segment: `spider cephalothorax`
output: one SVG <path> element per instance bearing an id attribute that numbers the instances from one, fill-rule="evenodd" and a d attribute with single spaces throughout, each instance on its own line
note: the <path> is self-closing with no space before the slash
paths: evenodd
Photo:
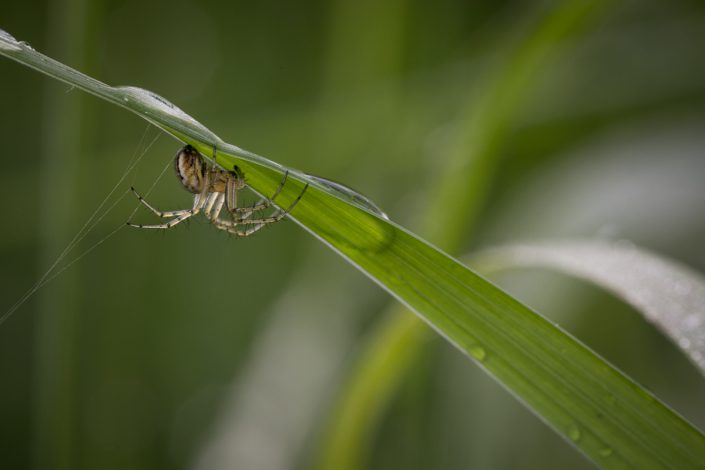
<path id="1" fill-rule="evenodd" d="M 175 159 L 175 167 L 178 178 L 186 190 L 194 194 L 194 203 L 191 209 L 171 211 L 159 211 L 153 207 L 132 188 L 139 201 L 158 216 L 172 219 L 163 224 L 145 225 L 128 222 L 130 226 L 149 229 L 168 229 L 189 218 L 203 210 L 206 216 L 217 228 L 238 236 L 249 236 L 268 224 L 281 220 L 300 200 L 309 185 L 307 184 L 299 195 L 287 209 L 283 210 L 277 207 L 269 217 L 252 218 L 254 213 L 272 207 L 287 179 L 288 172 L 286 172 L 277 190 L 270 199 L 262 199 L 252 206 L 238 207 L 238 193 L 247 186 L 242 172 L 236 165 L 231 172 L 207 164 L 201 154 L 188 144 L 177 152 Z M 224 205 L 231 216 L 229 220 L 220 219 L 220 215 Z M 215 160 L 216 151 L 215 146 L 212 153 Z M 246 226 L 250 228 L 242 229 L 238 226 Z"/>
<path id="2" fill-rule="evenodd" d="M 238 167 L 234 167 L 234 171 L 228 172 L 216 167 L 209 167 L 204 161 L 201 155 L 190 145 L 186 145 L 176 154 L 175 161 L 175 169 L 178 177 L 185 189 L 194 194 L 198 194 L 202 193 L 207 179 L 209 186 L 206 192 L 217 192 L 221 193 L 226 192 L 226 187 L 229 181 L 234 186 L 230 189 L 237 191 L 245 187 L 244 179 L 242 173 Z"/>

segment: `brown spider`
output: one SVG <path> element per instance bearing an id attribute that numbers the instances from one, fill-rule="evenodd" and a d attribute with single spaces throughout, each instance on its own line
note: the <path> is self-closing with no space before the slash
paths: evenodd
<path id="1" fill-rule="evenodd" d="M 284 175 L 283 179 L 271 199 L 262 199 L 254 205 L 246 207 L 237 207 L 238 192 L 246 187 L 243 172 L 236 166 L 232 172 L 215 167 L 209 167 L 200 154 L 191 145 L 185 145 L 175 156 L 175 169 L 182 185 L 190 192 L 195 194 L 192 208 L 172 211 L 161 211 L 153 207 L 131 187 L 140 202 L 158 216 L 172 219 L 162 224 L 145 225 L 126 222 L 129 226 L 146 229 L 169 229 L 202 211 L 215 227 L 239 237 L 246 237 L 258 231 L 266 225 L 277 222 L 283 218 L 300 200 L 308 187 L 308 183 L 295 200 L 284 210 L 278 207 L 269 217 L 253 218 L 253 213 L 272 207 L 274 200 L 280 193 L 288 177 L 288 170 Z M 222 220 L 220 215 L 224 205 L 232 216 L 232 220 Z M 249 228 L 238 228 L 241 226 L 249 226 Z"/>

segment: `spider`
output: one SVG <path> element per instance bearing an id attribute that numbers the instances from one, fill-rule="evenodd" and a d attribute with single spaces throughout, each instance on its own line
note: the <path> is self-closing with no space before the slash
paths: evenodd
<path id="1" fill-rule="evenodd" d="M 257 218 L 251 217 L 257 212 L 271 207 L 284 186 L 288 176 L 287 170 L 280 184 L 271 199 L 262 199 L 252 206 L 238 208 L 238 192 L 246 187 L 244 175 L 236 165 L 231 172 L 215 167 L 208 167 L 202 156 L 191 145 L 186 145 L 177 152 L 175 159 L 175 169 L 181 183 L 187 191 L 195 194 L 192 209 L 161 211 L 153 207 L 133 188 L 131 189 L 141 203 L 158 216 L 172 219 L 162 224 L 145 225 L 126 222 L 129 226 L 145 229 L 169 229 L 197 214 L 202 211 L 214 226 L 238 237 L 250 236 L 267 225 L 281 220 L 299 202 L 308 187 L 308 183 L 295 200 L 284 210 L 278 207 L 270 216 Z M 219 217 L 225 205 L 233 220 L 225 220 Z M 215 159 L 216 150 L 215 145 L 212 152 Z"/>

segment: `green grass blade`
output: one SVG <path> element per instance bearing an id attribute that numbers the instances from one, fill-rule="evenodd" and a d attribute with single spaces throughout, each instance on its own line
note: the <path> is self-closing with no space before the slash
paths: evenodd
<path id="1" fill-rule="evenodd" d="M 352 194 L 346 194 L 294 170 L 277 203 L 285 207 L 299 195 L 305 183 L 312 185 L 292 212 L 292 219 L 349 261 L 422 318 L 441 335 L 471 358 L 566 439 L 600 465 L 609 468 L 701 467 L 705 459 L 705 437 L 686 421 L 577 341 L 454 259 L 400 227 L 374 213 Z M 272 194 L 280 183 L 283 169 L 280 165 L 221 141 L 203 126 L 164 100 L 144 90 L 110 87 L 49 59 L 5 34 L 0 34 L 0 53 L 54 77 L 129 109 L 209 156 L 214 144 L 218 144 L 217 162 L 226 169 L 237 165 L 244 171 L 252 188 L 263 194 Z"/>
<path id="2" fill-rule="evenodd" d="M 527 30 L 522 36 L 505 38 L 507 53 L 483 80 L 478 89 L 469 89 L 461 105 L 449 145 L 436 151 L 438 160 L 445 162 L 442 170 L 432 183 L 425 198 L 425 206 L 420 212 L 420 232 L 432 242 L 452 254 L 471 239 L 496 179 L 505 144 L 510 138 L 513 121 L 545 69 L 555 60 L 557 44 L 566 47 L 565 37 L 579 38 L 618 4 L 614 2 L 588 2 L 573 0 L 531 10 L 514 30 Z M 370 342 L 363 345 L 361 357 L 355 361 L 333 407 L 327 428 L 322 433 L 321 453 L 318 457 L 318 468 L 355 469 L 369 452 L 370 436 L 404 377 L 412 373 L 427 344 L 428 327 L 420 321 L 411 322 L 405 308 L 398 304 L 392 304 L 384 311 Z M 376 355 L 380 360 L 369 362 Z"/>

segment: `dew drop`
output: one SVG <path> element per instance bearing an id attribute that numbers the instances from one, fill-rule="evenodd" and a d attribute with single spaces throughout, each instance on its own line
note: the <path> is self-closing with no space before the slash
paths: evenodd
<path id="1" fill-rule="evenodd" d="M 576 425 L 571 425 L 569 429 L 568 430 L 568 435 L 571 440 L 575 442 L 577 442 L 581 437 L 581 433 L 579 429 Z"/>
<path id="2" fill-rule="evenodd" d="M 474 346 L 470 346 L 469 349 L 470 354 L 478 361 L 482 361 L 486 358 L 487 354 L 484 348 L 481 347 L 476 345 Z"/>
<path id="3" fill-rule="evenodd" d="M 613 450 L 611 448 L 607 447 L 601 449 L 597 452 L 603 457 L 608 457 L 612 455 L 613 454 Z"/>
<path id="4" fill-rule="evenodd" d="M 385 219 L 389 220 L 389 218 L 371 199 L 355 190 L 341 183 L 325 178 L 309 174 L 306 174 L 307 177 L 315 181 L 319 184 L 333 191 L 338 195 L 360 207 L 361 207 L 378 215 Z"/>

